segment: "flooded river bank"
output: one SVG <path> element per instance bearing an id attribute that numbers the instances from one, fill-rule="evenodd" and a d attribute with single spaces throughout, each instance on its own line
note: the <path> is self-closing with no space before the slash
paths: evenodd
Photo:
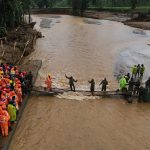
<path id="1" fill-rule="evenodd" d="M 15 135 L 10 148 L 11 150 L 24 149 L 22 150 L 33 149 L 47 149 L 58 150 L 62 149 L 67 150 L 112 150 L 116 149 L 121 150 L 143 150 L 150 149 L 150 137 L 149 133 L 150 127 L 150 104 L 138 104 L 136 101 L 131 105 L 120 99 L 83 98 L 82 95 L 75 96 L 69 93 L 58 98 L 54 97 L 39 96 L 32 96 L 26 108 Z M 37 79 L 36 86 L 43 85 L 46 76 L 50 72 L 54 78 L 53 86 L 67 88 L 68 86 L 68 82 L 64 75 L 73 75 L 78 81 L 76 85 L 78 89 L 89 89 L 89 85 L 87 81 L 94 77 L 96 81 L 97 90 L 100 81 L 105 77 L 109 80 L 109 90 L 114 90 L 119 87 L 115 75 L 120 74 L 120 70 L 123 68 L 126 73 L 130 71 L 130 67 L 135 63 L 144 63 L 146 67 L 146 72 L 145 79 L 150 75 L 149 69 L 150 47 L 146 44 L 150 39 L 150 35 L 149 31 L 145 31 L 141 32 L 137 29 L 126 26 L 121 23 L 107 20 L 98 20 L 69 16 L 63 16 L 39 15 L 37 16 L 33 16 L 33 20 L 37 21 L 36 27 L 42 32 L 45 37 L 37 41 L 36 47 L 36 51 L 29 56 L 26 61 L 30 59 L 42 59 L 43 64 Z"/>

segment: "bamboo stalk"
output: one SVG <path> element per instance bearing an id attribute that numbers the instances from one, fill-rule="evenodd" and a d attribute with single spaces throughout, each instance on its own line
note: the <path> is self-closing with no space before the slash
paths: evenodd
<path id="1" fill-rule="evenodd" d="M 16 51 L 16 47 L 17 43 L 16 41 L 14 44 L 14 51 Z"/>
<path id="2" fill-rule="evenodd" d="M 31 42 L 28 40 L 25 45 L 23 52 L 18 62 L 19 65 L 23 57 L 26 50 L 27 45 Z"/>
<path id="3" fill-rule="evenodd" d="M 3 41 L 1 39 L 1 48 L 3 51 Z"/>

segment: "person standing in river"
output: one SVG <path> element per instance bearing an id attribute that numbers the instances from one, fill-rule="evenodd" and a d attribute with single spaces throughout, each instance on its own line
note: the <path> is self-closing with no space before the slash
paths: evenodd
<path id="1" fill-rule="evenodd" d="M 149 90 L 150 90 L 150 76 L 147 81 L 145 83 L 145 88 Z"/>
<path id="2" fill-rule="evenodd" d="M 136 75 L 139 79 L 140 75 L 140 71 L 141 67 L 139 63 L 137 66 L 137 75 Z"/>
<path id="3" fill-rule="evenodd" d="M 141 83 L 139 78 L 136 82 L 135 80 L 134 86 L 135 85 L 133 93 L 134 93 L 134 95 L 138 94 L 137 95 L 139 94 L 139 90 Z"/>
<path id="4" fill-rule="evenodd" d="M 135 83 L 133 78 L 132 77 L 129 81 L 128 86 L 128 91 L 133 92 L 134 88 L 134 85 Z"/>
<path id="5" fill-rule="evenodd" d="M 104 91 L 105 92 L 107 88 L 108 82 L 105 77 L 104 80 L 101 81 L 100 85 L 102 85 L 102 87 L 101 91 Z"/>
<path id="6" fill-rule="evenodd" d="M 68 77 L 65 73 L 65 77 L 68 79 L 69 79 L 70 90 L 75 92 L 75 87 L 74 82 L 77 82 L 77 80 L 75 80 L 72 76 Z"/>
<path id="7" fill-rule="evenodd" d="M 136 79 L 137 71 L 137 66 L 135 64 L 132 68 L 132 76 L 135 80 Z"/>
<path id="8" fill-rule="evenodd" d="M 140 70 L 140 77 L 142 80 L 143 76 L 143 75 L 145 71 L 145 67 L 142 63 Z"/>
<path id="9" fill-rule="evenodd" d="M 91 81 L 87 81 L 91 84 L 90 89 L 92 96 L 94 96 L 95 87 L 95 83 L 94 79 L 91 79 Z"/>

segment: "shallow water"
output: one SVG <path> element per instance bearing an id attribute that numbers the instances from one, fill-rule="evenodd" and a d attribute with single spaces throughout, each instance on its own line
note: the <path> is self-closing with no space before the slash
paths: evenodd
<path id="1" fill-rule="evenodd" d="M 72 150 L 142 150 L 150 149 L 150 104 L 138 104 L 136 101 L 131 105 L 120 99 L 105 99 L 94 97 L 88 98 L 78 93 L 66 93 L 58 98 L 54 97 L 53 98 L 44 96 L 32 96 L 26 108 L 10 148 L 11 150 L 24 149 L 22 150 L 33 149 Z M 98 20 L 69 16 L 65 16 L 37 15 L 32 18 L 37 21 L 36 27 L 42 32 L 45 37 L 37 41 L 36 47 L 36 51 L 31 54 L 26 60 L 31 59 L 42 59 L 43 63 L 35 86 L 44 85 L 44 81 L 47 74 L 50 73 L 56 78 L 53 81 L 53 86 L 68 88 L 68 82 L 64 75 L 66 74 L 75 76 L 74 78 L 78 79 L 77 88 L 80 89 L 89 89 L 89 85 L 87 81 L 93 78 L 96 80 L 97 89 L 100 81 L 105 77 L 109 80 L 109 90 L 114 90 L 119 87 L 114 75 L 118 74 L 120 70 L 124 69 L 123 71 L 127 73 L 132 65 L 135 63 L 144 63 L 147 69 L 148 70 L 149 64 L 148 58 L 150 54 L 148 51 L 150 48 L 147 43 L 150 38 L 150 31 L 142 31 L 126 26 L 121 23 L 107 20 Z M 147 70 L 145 78 L 150 75 Z M 138 56 L 142 59 L 140 61 Z"/>

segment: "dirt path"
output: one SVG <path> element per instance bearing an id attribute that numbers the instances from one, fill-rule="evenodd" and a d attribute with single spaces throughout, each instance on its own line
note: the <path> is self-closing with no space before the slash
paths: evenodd
<path id="1" fill-rule="evenodd" d="M 133 27 L 144 29 L 146 30 L 150 30 L 150 22 L 132 22 L 128 21 L 130 22 L 125 22 L 125 24 Z"/>

